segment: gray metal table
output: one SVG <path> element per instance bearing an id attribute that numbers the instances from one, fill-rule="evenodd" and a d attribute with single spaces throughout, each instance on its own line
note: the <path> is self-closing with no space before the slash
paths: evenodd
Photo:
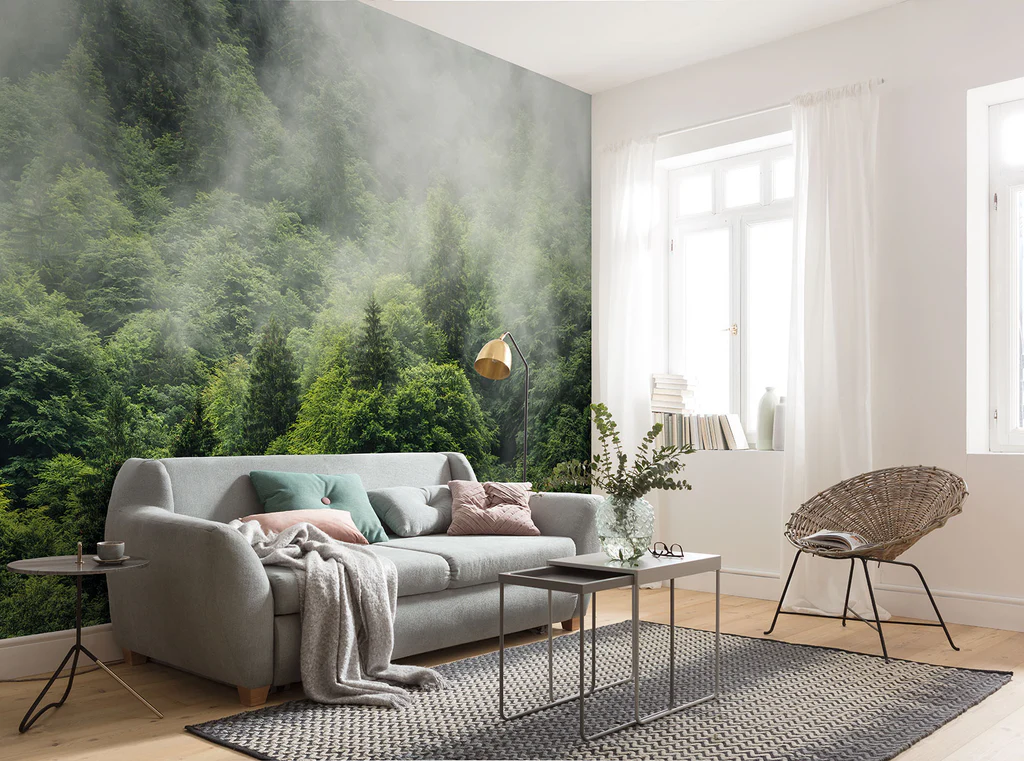
<path id="1" fill-rule="evenodd" d="M 499 575 L 499 713 L 504 720 L 512 720 L 575 700 L 579 701 L 580 735 L 583 740 L 594 740 L 625 728 L 648 723 L 662 717 L 718 698 L 720 693 L 720 556 L 687 552 L 683 558 L 665 558 L 645 557 L 635 566 L 624 565 L 602 553 L 549 560 L 549 566 Z M 504 696 L 504 588 L 506 584 L 544 589 L 548 591 L 548 703 L 506 716 Z M 714 686 L 713 693 L 677 706 L 675 700 L 675 578 L 715 571 L 716 603 Z M 639 590 L 642 585 L 669 580 L 670 598 L 669 700 L 666 709 L 640 716 L 639 638 Z M 630 676 L 601 686 L 596 685 L 596 592 L 629 586 L 632 590 L 632 656 Z M 552 596 L 554 590 L 578 595 L 580 639 L 579 668 L 579 694 L 555 700 L 553 692 Z M 585 699 L 596 692 L 629 682 L 633 683 L 633 719 L 588 736 L 585 726 Z M 584 597 L 591 594 L 592 634 L 590 691 L 585 690 L 585 628 Z"/>
<path id="2" fill-rule="evenodd" d="M 100 564 L 85 556 L 80 565 L 77 556 L 56 556 L 14 561 L 7 565 L 8 570 L 25 575 L 54 576 L 73 576 L 76 580 L 76 640 L 56 670 L 26 713 L 19 726 L 19 732 L 26 732 L 44 712 L 64 704 L 72 688 L 80 653 L 92 659 L 97 665 L 158 717 L 162 719 L 163 715 L 144 698 L 120 678 L 82 644 L 82 577 L 93 576 L 142 568 L 149 564 L 149 559 L 132 557 L 119 564 Z M 61 698 L 45 706 L 33 715 L 36 708 L 67 664 L 70 658 L 72 663 L 67 686 Z"/>

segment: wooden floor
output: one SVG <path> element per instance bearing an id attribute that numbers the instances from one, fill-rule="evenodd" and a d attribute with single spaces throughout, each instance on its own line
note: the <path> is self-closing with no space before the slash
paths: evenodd
<path id="1" fill-rule="evenodd" d="M 0 759 L 86 759 L 163 761 L 169 759 L 200 761 L 246 757 L 184 733 L 183 726 L 240 712 L 235 690 L 152 663 L 139 666 L 116 665 L 113 669 L 167 716 L 159 721 L 104 673 L 96 671 L 78 677 L 66 706 L 48 713 L 27 733 L 19 736 L 16 726 L 43 683 L 0 683 Z M 899 761 L 1024 761 L 1024 680 L 1014 679 L 1008 686 L 898 757 Z M 886 637 L 890 653 L 903 658 L 944 665 L 1024 671 L 1024 633 L 953 625 L 951 631 L 962 652 L 950 650 L 940 630 L 889 626 Z M 854 622 L 844 629 L 835 621 L 784 615 L 771 638 L 878 653 L 877 635 L 863 624 Z M 738 597 L 722 597 L 722 623 L 724 632 L 760 637 L 774 610 L 774 603 Z M 677 592 L 677 624 L 712 630 L 714 623 L 714 597 L 710 594 Z M 629 618 L 628 594 L 620 589 L 600 594 L 599 625 Z M 406 662 L 431 665 L 475 655 L 495 648 L 495 640 L 419 656 Z M 668 622 L 668 590 L 643 590 L 642 618 Z M 302 697 L 299 688 L 271 694 L 271 703 Z M 539 639 L 539 635 L 510 637 L 512 645 Z"/>

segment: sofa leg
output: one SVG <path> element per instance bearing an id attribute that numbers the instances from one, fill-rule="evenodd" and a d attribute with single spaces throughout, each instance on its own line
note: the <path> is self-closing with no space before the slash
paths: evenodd
<path id="1" fill-rule="evenodd" d="M 578 627 L 578 622 L 576 618 L 572 618 L 561 622 L 562 630 L 569 631 L 575 631 Z"/>
<path id="2" fill-rule="evenodd" d="M 125 663 L 130 666 L 139 666 L 144 664 L 148 661 L 148 657 L 139 653 L 130 650 L 126 648 L 122 648 L 124 664 Z"/>
<path id="3" fill-rule="evenodd" d="M 270 688 L 269 684 L 268 686 L 250 688 L 239 686 L 237 687 L 240 703 L 246 707 L 256 707 L 264 705 L 266 703 Z"/>

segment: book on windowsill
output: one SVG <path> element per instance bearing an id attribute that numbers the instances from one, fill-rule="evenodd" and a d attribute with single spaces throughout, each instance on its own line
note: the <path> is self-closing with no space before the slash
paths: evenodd
<path id="1" fill-rule="evenodd" d="M 803 538 L 802 543 L 825 549 L 845 551 L 850 551 L 869 544 L 859 533 L 827 530 L 822 530 Z"/>

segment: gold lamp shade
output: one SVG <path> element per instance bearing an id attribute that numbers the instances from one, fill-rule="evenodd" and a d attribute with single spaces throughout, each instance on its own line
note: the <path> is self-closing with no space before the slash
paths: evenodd
<path id="1" fill-rule="evenodd" d="M 486 343 L 479 352 L 474 364 L 475 371 L 483 377 L 493 380 L 500 380 L 508 378 L 511 372 L 511 347 L 502 339 L 495 339 Z"/>

